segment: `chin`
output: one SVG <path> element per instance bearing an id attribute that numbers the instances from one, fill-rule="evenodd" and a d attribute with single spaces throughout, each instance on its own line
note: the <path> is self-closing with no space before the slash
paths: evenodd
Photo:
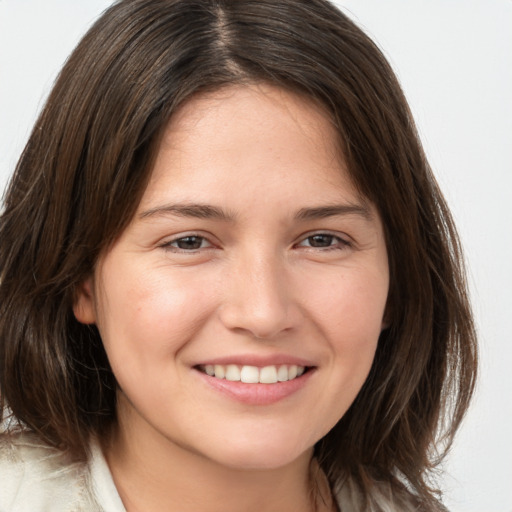
<path id="1" fill-rule="evenodd" d="M 261 439 L 257 442 L 253 439 L 249 442 L 240 442 L 232 441 L 228 444 L 224 443 L 216 453 L 211 453 L 210 457 L 222 465 L 234 469 L 251 471 L 279 469 L 292 463 L 301 457 L 305 457 L 309 460 L 312 455 L 313 450 L 313 446 L 300 446 L 291 443 L 282 439 L 274 441 L 267 439 Z"/>

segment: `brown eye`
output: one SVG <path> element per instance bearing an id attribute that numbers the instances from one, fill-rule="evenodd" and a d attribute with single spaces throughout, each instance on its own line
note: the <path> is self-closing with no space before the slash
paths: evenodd
<path id="1" fill-rule="evenodd" d="M 315 249 L 344 249 L 350 245 L 350 243 L 342 238 L 333 234 L 327 233 L 317 233 L 309 236 L 305 238 L 300 242 L 296 245 L 300 247 Z"/>
<path id="2" fill-rule="evenodd" d="M 200 249 L 209 246 L 208 241 L 204 237 L 191 235 L 192 236 L 187 236 L 176 239 L 164 245 L 167 248 L 174 249 L 178 249 L 184 251 L 192 251 Z"/>
<path id="3" fill-rule="evenodd" d="M 316 248 L 321 248 L 333 246 L 333 242 L 337 242 L 338 240 L 336 236 L 325 234 L 317 234 L 319 235 L 314 235 L 307 238 L 310 246 Z"/>

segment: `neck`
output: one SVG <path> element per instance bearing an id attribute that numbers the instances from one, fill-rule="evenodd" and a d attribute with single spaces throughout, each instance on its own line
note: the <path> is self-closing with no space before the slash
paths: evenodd
<path id="1" fill-rule="evenodd" d="M 149 433 L 145 436 L 140 436 L 141 430 L 137 429 L 136 444 L 130 428 L 124 428 L 120 417 L 120 423 L 104 450 L 117 488 L 127 512 L 193 512 L 201 511 L 216 512 L 275 512 L 285 510 L 297 512 L 311 512 L 324 509 L 313 504 L 310 464 L 313 450 L 303 454 L 297 459 L 283 467 L 267 469 L 244 469 L 227 467 L 164 438 L 158 434 Z"/>

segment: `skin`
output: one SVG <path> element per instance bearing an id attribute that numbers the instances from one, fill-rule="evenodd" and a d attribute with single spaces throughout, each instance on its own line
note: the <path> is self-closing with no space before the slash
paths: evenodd
<path id="1" fill-rule="evenodd" d="M 309 468 L 313 447 L 347 411 L 368 375 L 381 331 L 389 284 L 388 261 L 381 222 L 375 208 L 356 193 L 338 147 L 337 135 L 326 114 L 309 100 L 269 85 L 234 86 L 190 99 L 174 115 L 163 138 L 147 190 L 131 223 L 98 263 L 94 277 L 83 283 L 74 310 L 78 321 L 97 324 L 119 385 L 118 426 L 105 452 L 123 502 L 129 511 L 243 511 L 311 510 Z M 275 403 L 259 405 L 243 403 L 211 386 L 196 366 L 218 358 L 274 358 L 301 357 L 311 368 L 299 389 Z"/>

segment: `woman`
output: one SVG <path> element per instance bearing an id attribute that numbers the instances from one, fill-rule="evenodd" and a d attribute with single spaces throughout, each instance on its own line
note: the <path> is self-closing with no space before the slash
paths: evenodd
<path id="1" fill-rule="evenodd" d="M 450 216 L 423 154 L 408 107 L 393 73 L 375 45 L 337 9 L 323 1 L 134 0 L 117 2 L 98 20 L 68 60 L 33 131 L 8 190 L 0 227 L 0 336 L 2 409 L 13 418 L 1 441 L 1 510 L 304 510 L 443 510 L 428 477 L 448 448 L 472 395 L 476 361 L 475 340 L 456 233 Z"/>

